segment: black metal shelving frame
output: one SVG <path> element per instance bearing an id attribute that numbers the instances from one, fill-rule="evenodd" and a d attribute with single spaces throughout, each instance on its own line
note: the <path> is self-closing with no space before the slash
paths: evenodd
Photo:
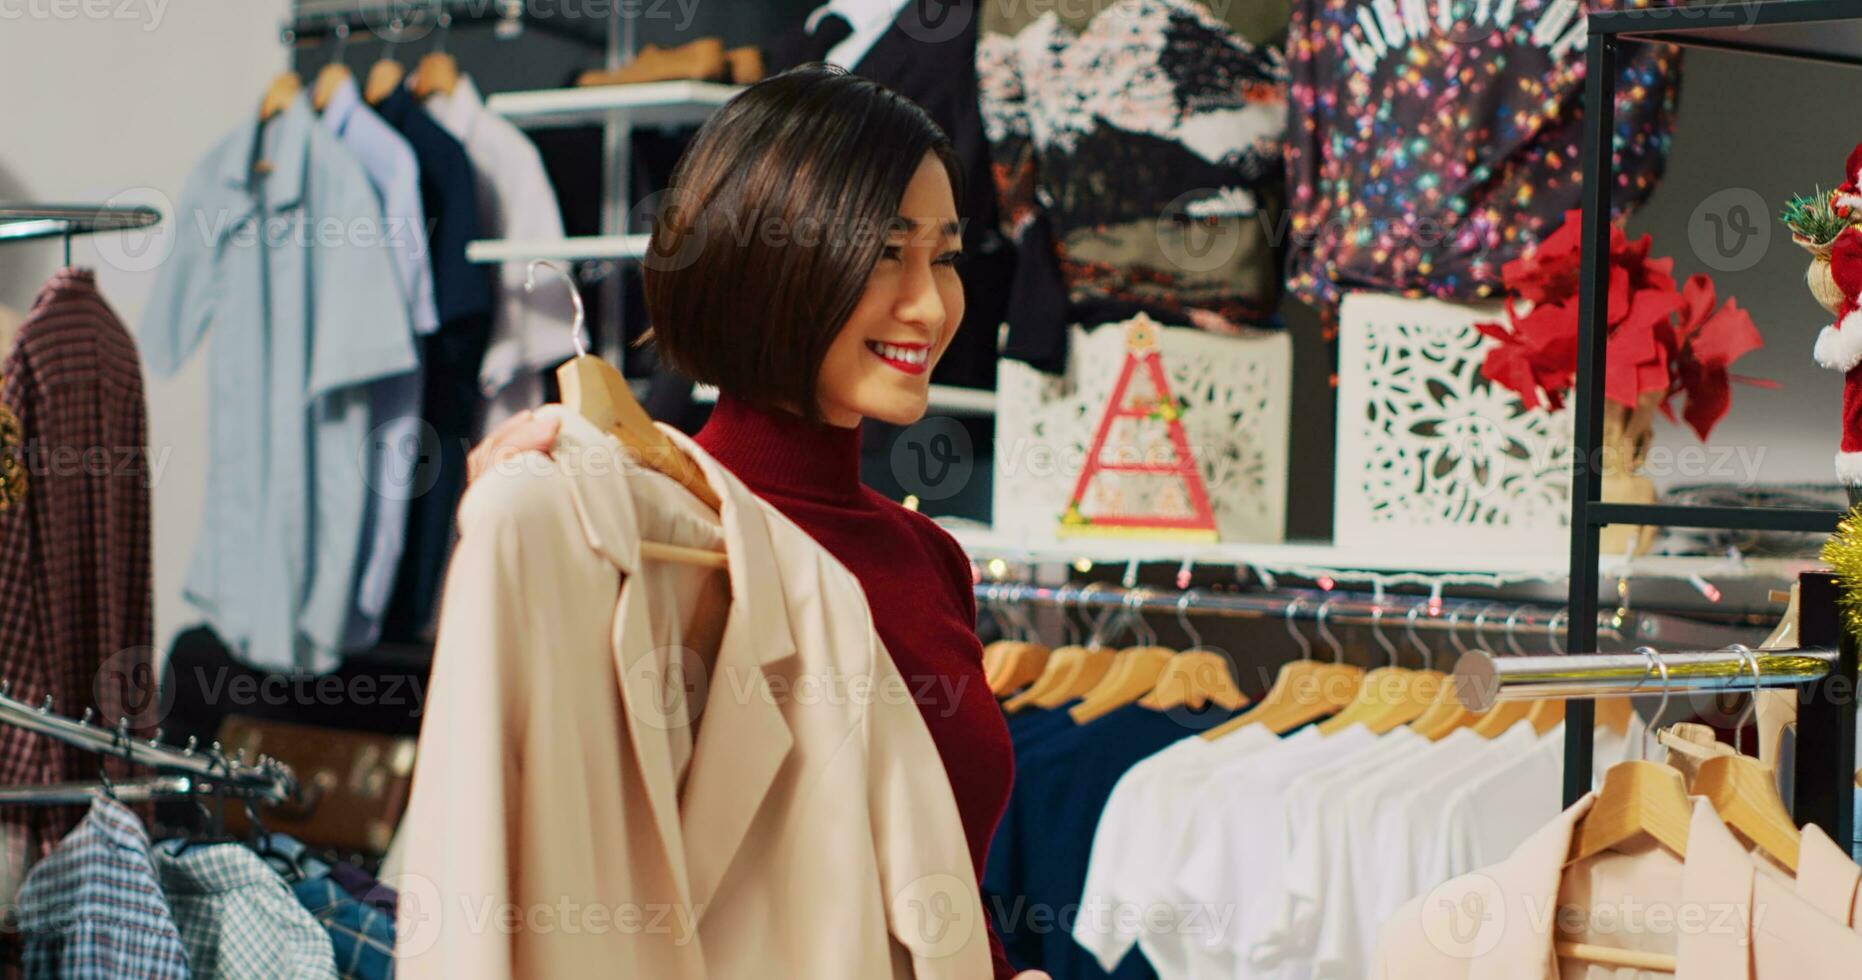
<path id="1" fill-rule="evenodd" d="M 1583 217 L 1578 359 L 1576 382 L 1570 566 L 1571 651 L 1596 651 L 1596 611 L 1599 604 L 1599 528 L 1609 524 L 1641 524 L 1673 527 L 1832 532 L 1842 511 L 1616 504 L 1601 502 L 1601 458 L 1607 330 L 1597 329 L 1609 301 L 1610 189 L 1614 183 L 1613 152 L 1618 54 L 1627 45 L 1663 42 L 1742 54 L 1862 66 L 1862 3 L 1853 0 L 1721 0 L 1712 3 L 1592 12 L 1589 17 L 1584 104 Z M 1827 573 L 1809 573 L 1802 580 L 1800 635 L 1805 645 L 1840 645 L 1840 664 L 1822 680 L 1799 688 L 1799 715 L 1793 809 L 1799 823 L 1817 822 L 1838 842 L 1853 840 L 1857 645 L 1836 614 L 1836 581 Z M 1591 789 L 1593 704 L 1575 699 L 1567 707 L 1564 797 L 1568 806 Z"/>

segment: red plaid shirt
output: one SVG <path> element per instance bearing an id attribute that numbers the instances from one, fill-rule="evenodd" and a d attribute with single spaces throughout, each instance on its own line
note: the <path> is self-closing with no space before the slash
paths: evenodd
<path id="1" fill-rule="evenodd" d="M 127 715 L 135 731 L 154 718 L 158 679 L 153 675 L 150 519 L 145 404 L 140 361 L 134 341 L 96 289 L 92 272 L 66 268 L 43 286 L 5 361 L 0 398 L 18 416 L 24 436 L 20 451 L 28 477 L 25 499 L 0 512 L 0 677 L 9 682 L 11 696 L 38 706 L 51 694 L 54 711 L 74 719 L 93 708 L 93 723 L 108 725 Z M 0 725 L 0 785 L 96 779 L 99 757 L 22 729 Z M 76 824 L 84 807 L 33 808 L 0 808 L 0 824 L 15 845 L 27 828 L 36 835 L 38 858 Z"/>

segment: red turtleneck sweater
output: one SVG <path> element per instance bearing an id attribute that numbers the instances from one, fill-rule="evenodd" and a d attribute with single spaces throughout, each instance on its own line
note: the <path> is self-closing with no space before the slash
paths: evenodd
<path id="1" fill-rule="evenodd" d="M 791 413 L 759 410 L 723 396 L 695 441 L 755 492 L 809 534 L 854 574 L 864 589 L 878 634 L 917 702 L 938 749 L 962 819 L 976 873 L 980 882 L 990 841 L 1010 793 L 1014 762 L 1007 729 L 984 676 L 969 562 L 959 545 L 931 520 L 884 497 L 860 483 L 860 430 L 811 422 Z M 992 931 L 991 946 L 997 977 L 1014 975 Z"/>

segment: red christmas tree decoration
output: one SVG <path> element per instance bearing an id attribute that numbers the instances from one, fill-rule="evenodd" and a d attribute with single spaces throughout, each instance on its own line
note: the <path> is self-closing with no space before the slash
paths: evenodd
<path id="1" fill-rule="evenodd" d="M 1180 410 L 1168 384 L 1157 345 L 1157 324 L 1141 313 L 1126 328 L 1127 351 L 1119 375 L 1100 420 L 1061 523 L 1060 536 L 1128 536 L 1214 542 L 1218 537 L 1212 507 L 1181 421 Z M 1102 474 L 1145 474 L 1178 479 L 1191 513 L 1186 516 L 1122 513 L 1087 516 L 1081 508 L 1092 482 Z M 1169 462 L 1106 462 L 1102 455 L 1115 423 L 1121 419 L 1164 421 L 1173 456 Z M 1127 395 L 1138 370 L 1143 370 L 1154 391 L 1153 397 Z"/>

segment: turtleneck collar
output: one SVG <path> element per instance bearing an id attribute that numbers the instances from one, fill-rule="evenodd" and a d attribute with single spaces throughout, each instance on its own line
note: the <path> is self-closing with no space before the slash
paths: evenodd
<path id="1" fill-rule="evenodd" d="M 759 495 L 854 501 L 862 497 L 860 427 L 845 428 L 812 421 L 782 410 L 756 408 L 721 394 L 708 422 L 694 440 Z"/>

